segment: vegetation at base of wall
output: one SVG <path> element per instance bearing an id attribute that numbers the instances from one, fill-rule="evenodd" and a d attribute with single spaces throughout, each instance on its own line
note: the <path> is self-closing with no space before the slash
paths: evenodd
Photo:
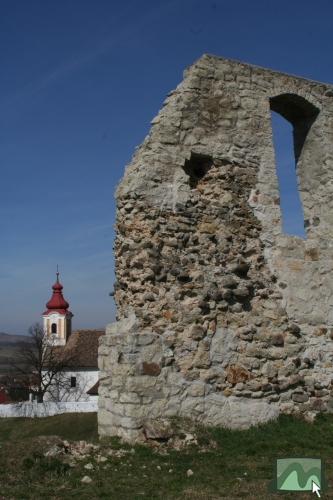
<path id="1" fill-rule="evenodd" d="M 313 424 L 285 416 L 274 422 L 244 431 L 234 431 L 218 428 L 192 427 L 191 431 L 195 437 L 198 444 L 190 444 L 176 449 L 165 444 L 129 446 L 116 439 L 104 439 L 99 442 L 97 432 L 96 414 L 66 414 L 42 419 L 2 419 L 0 423 L 0 472 L 1 498 L 20 499 L 65 499 L 69 498 L 92 499 L 188 499 L 201 500 L 225 498 L 229 499 L 253 499 L 294 498 L 293 494 L 273 494 L 268 488 L 274 474 L 274 463 L 276 458 L 299 457 L 320 457 L 324 460 L 329 489 L 333 479 L 333 415 L 320 416 Z M 83 440 L 100 445 L 98 452 L 84 456 L 73 464 L 66 460 L 66 455 L 45 457 L 44 453 L 52 447 L 55 438 L 78 441 Z M 90 484 L 81 483 L 83 476 L 89 476 L 92 480 Z M 309 498 L 309 493 L 304 494 L 298 493 L 298 499 Z M 187 474 L 190 469 L 194 475 Z M 104 457 L 102 462 L 97 457 Z"/>

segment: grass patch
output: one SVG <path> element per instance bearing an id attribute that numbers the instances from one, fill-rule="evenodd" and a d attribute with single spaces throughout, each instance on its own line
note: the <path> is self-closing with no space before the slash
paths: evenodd
<path id="1" fill-rule="evenodd" d="M 144 445 L 126 446 L 116 439 L 103 439 L 97 452 L 71 464 L 62 456 L 45 457 L 44 453 L 52 444 L 55 435 L 68 440 L 98 442 L 96 414 L 69 414 L 41 419 L 2 419 L 0 423 L 0 472 L 1 494 L 4 498 L 19 499 L 65 499 L 69 498 L 92 499 L 181 499 L 211 500 L 224 498 L 229 499 L 253 499 L 296 498 L 293 494 L 273 494 L 267 489 L 273 477 L 275 459 L 290 456 L 320 457 L 325 461 L 328 487 L 332 484 L 333 476 L 333 415 L 320 416 L 313 425 L 290 417 L 282 416 L 275 422 L 242 431 L 232 431 L 220 428 L 209 428 L 197 427 L 195 431 L 199 445 L 190 445 L 180 450 L 171 449 L 166 446 L 155 448 Z M 85 475 L 91 476 L 92 482 L 86 485 L 80 482 Z M 298 493 L 297 499 L 308 499 L 311 495 Z M 188 478 L 187 470 L 192 469 L 194 474 Z"/>
<path id="2" fill-rule="evenodd" d="M 36 419 L 28 418 L 2 418 L 0 421 L 0 443 L 8 441 L 14 441 L 23 440 L 27 438 L 32 437 L 56 435 L 64 439 L 79 440 L 86 440 L 92 442 L 98 441 L 97 422 L 96 414 L 92 413 L 78 414 L 69 414 L 57 415 L 53 417 L 40 418 Z"/>
<path id="3" fill-rule="evenodd" d="M 49 458 L 37 452 L 34 452 L 31 457 L 25 457 L 22 462 L 23 469 L 34 474 L 46 475 L 45 474 L 50 472 L 57 476 L 62 476 L 67 475 L 70 469 L 70 465 L 57 458 Z"/>

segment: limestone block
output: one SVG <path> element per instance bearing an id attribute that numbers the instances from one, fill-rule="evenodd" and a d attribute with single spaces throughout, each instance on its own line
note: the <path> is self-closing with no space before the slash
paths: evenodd
<path id="1" fill-rule="evenodd" d="M 133 403 L 135 404 L 140 403 L 140 399 L 137 393 L 135 392 L 129 392 L 127 393 L 121 393 L 119 397 L 119 402 L 122 403 Z M 113 400 L 114 398 L 111 394 L 110 396 Z"/>
<path id="2" fill-rule="evenodd" d="M 205 394 L 205 384 L 201 382 L 195 382 L 190 385 L 187 390 L 187 394 L 192 397 L 203 397 Z"/>
<path id="3" fill-rule="evenodd" d="M 146 419 L 143 423 L 143 431 L 147 439 L 159 440 L 163 440 L 168 439 L 173 436 L 174 432 L 171 423 L 166 419 L 160 419 L 154 420 L 150 419 Z"/>
<path id="4" fill-rule="evenodd" d="M 252 425 L 256 425 L 259 423 L 264 423 L 277 418 L 279 414 L 278 404 L 261 401 L 253 401 L 246 399 L 242 400 L 241 398 L 227 398 L 221 408 L 215 407 L 215 413 L 213 404 L 205 420 L 213 425 L 221 425 L 233 429 L 244 429 L 248 428 Z"/>

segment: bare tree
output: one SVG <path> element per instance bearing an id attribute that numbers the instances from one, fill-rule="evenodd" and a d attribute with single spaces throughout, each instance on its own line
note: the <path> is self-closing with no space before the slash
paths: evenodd
<path id="1" fill-rule="evenodd" d="M 13 368 L 24 377 L 32 393 L 36 395 L 38 403 L 43 402 L 46 394 L 50 395 L 52 399 L 68 392 L 70 388 L 70 382 L 66 374 L 66 369 L 71 365 L 71 356 L 65 352 L 64 348 L 54 345 L 51 337 L 47 336 L 40 324 L 38 322 L 29 328 L 30 342 L 22 344 L 13 364 Z"/>

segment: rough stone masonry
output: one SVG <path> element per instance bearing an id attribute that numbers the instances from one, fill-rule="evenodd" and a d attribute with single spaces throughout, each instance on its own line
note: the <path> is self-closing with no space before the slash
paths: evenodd
<path id="1" fill-rule="evenodd" d="M 243 428 L 277 417 L 280 413 L 301 414 L 311 420 L 317 412 L 333 408 L 333 167 L 333 86 L 316 82 L 205 54 L 186 71 L 182 83 L 169 94 L 143 143 L 136 151 L 117 190 L 117 215 L 115 248 L 116 268 L 115 299 L 118 310 L 118 322 L 108 325 L 100 346 L 99 431 L 101 435 L 117 435 L 132 441 L 142 438 L 151 420 L 174 416 L 189 417 L 206 424 Z M 293 125 L 295 157 L 307 239 L 283 234 L 271 125 L 271 111 L 278 112 Z"/>

